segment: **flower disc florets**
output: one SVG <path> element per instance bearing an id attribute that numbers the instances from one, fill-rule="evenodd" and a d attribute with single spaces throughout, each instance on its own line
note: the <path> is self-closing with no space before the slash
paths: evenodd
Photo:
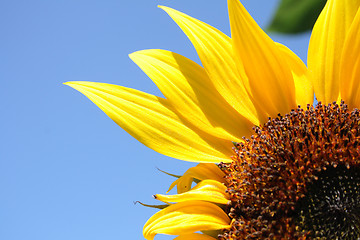
<path id="1" fill-rule="evenodd" d="M 319 103 L 316 107 L 308 106 L 306 110 L 299 107 L 286 115 L 271 119 L 261 127 L 255 127 L 255 134 L 241 143 L 236 143 L 234 160 L 231 164 L 220 164 L 221 169 L 226 173 L 227 190 L 231 197 L 231 204 L 228 210 L 229 215 L 232 219 L 232 228 L 219 235 L 219 239 L 358 239 L 360 235 L 360 172 L 360 147 L 360 118 L 358 109 L 350 111 L 343 102 L 339 105 L 335 103 L 326 106 Z"/>

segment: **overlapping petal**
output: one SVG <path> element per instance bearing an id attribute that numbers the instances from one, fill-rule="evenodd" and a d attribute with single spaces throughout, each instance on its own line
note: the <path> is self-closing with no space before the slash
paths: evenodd
<path id="1" fill-rule="evenodd" d="M 158 152 L 168 156 L 189 161 L 204 162 L 219 162 L 224 161 L 229 162 L 232 154 L 231 146 L 231 142 L 220 139 L 203 132 L 194 127 L 190 127 L 175 114 L 173 108 L 165 99 L 141 92 L 136 90 L 114 85 L 102 83 L 84 82 L 71 82 L 66 84 L 81 92 L 91 100 L 119 125 L 130 134 L 145 145 Z"/>
<path id="2" fill-rule="evenodd" d="M 201 163 L 197 165 L 197 166 L 189 168 L 183 175 L 171 184 L 167 192 L 168 192 L 175 186 L 177 186 L 177 190 L 178 194 L 188 191 L 191 189 L 191 185 L 194 180 L 194 179 L 199 180 L 212 179 L 222 183 L 225 181 L 224 176 L 225 176 L 224 172 L 221 171 L 217 165 L 209 163 Z"/>
<path id="3" fill-rule="evenodd" d="M 170 8 L 161 6 L 179 26 L 191 41 L 194 46 L 207 73 L 215 87 L 223 98 L 227 100 L 229 104 L 235 108 L 239 113 L 251 121 L 254 125 L 258 125 L 261 121 L 265 119 L 263 112 L 259 112 L 245 88 L 243 82 L 246 77 L 243 72 L 239 72 L 237 68 L 234 60 L 232 42 L 230 38 L 218 30 L 204 23 L 185 14 Z"/>
<path id="4" fill-rule="evenodd" d="M 360 5 L 360 1 L 356 0 L 328 0 L 314 27 L 309 44 L 308 57 L 308 62 L 309 76 L 313 82 L 315 94 L 318 100 L 325 104 L 327 104 L 340 99 L 340 62 L 345 40 L 353 21 L 357 11 Z"/>
<path id="5" fill-rule="evenodd" d="M 214 204 L 201 201 L 185 201 L 187 202 L 176 203 L 158 212 L 151 217 L 145 225 L 143 231 L 144 237 L 149 240 L 153 239 L 155 235 L 160 233 L 165 234 L 177 235 L 194 233 L 198 231 L 207 230 L 215 230 L 229 228 L 230 220 L 226 213 L 221 208 Z"/>
<path id="6" fill-rule="evenodd" d="M 233 43 L 233 47 L 237 57 L 238 66 L 242 66 L 248 78 L 248 90 L 264 112 L 269 116 L 275 116 L 279 113 L 284 114 L 296 107 L 295 98 L 295 88 L 291 72 L 287 64 L 284 64 L 285 60 L 282 55 L 279 49 L 276 45 L 256 23 L 238 0 L 228 0 L 231 31 Z"/>
<path id="7" fill-rule="evenodd" d="M 153 49 L 136 52 L 130 55 L 131 59 L 154 81 L 165 96 L 175 109 L 178 112 L 185 118 L 197 127 L 204 131 L 217 137 L 233 141 L 241 141 L 242 137 L 250 134 L 253 124 L 248 120 L 239 114 L 235 109 L 231 107 L 217 91 L 204 69 L 196 63 L 178 54 L 163 50 L 157 50 Z"/>
<path id="8" fill-rule="evenodd" d="M 350 28 L 345 41 L 344 46 L 343 52 L 341 58 L 340 72 L 341 80 L 341 97 L 346 103 L 351 108 L 360 108 L 360 7 L 357 12 L 356 16 Z"/>
<path id="9" fill-rule="evenodd" d="M 206 201 L 214 203 L 223 204 L 227 204 L 229 201 L 229 195 L 225 192 L 227 188 L 225 185 L 215 180 L 204 180 L 197 184 L 195 187 L 188 191 L 180 194 L 170 195 L 166 195 L 158 194 L 154 195 L 155 199 L 159 200 L 166 203 L 177 202 L 181 202 L 195 200 L 199 200 Z"/>
<path id="10" fill-rule="evenodd" d="M 283 64 L 287 64 L 291 70 L 295 86 L 296 104 L 304 107 L 308 104 L 312 105 L 314 98 L 314 92 L 312 83 L 308 76 L 308 69 L 299 57 L 288 48 L 281 44 L 277 44 L 280 50 L 283 55 L 284 60 L 285 60 Z"/>

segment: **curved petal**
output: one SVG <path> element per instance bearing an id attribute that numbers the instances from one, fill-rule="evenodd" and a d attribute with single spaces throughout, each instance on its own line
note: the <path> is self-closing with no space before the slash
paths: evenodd
<path id="1" fill-rule="evenodd" d="M 344 44 L 344 48 L 343 53 L 341 59 L 341 68 L 340 72 L 341 76 L 341 97 L 350 108 L 360 108 L 360 30 L 360 7 L 355 18 L 347 36 L 346 40 Z"/>
<path id="2" fill-rule="evenodd" d="M 156 234 L 168 234 L 173 235 L 188 234 L 204 230 L 214 230 L 228 228 L 230 227 L 230 219 L 222 209 L 216 205 L 211 203 L 200 201 L 187 201 L 171 205 L 156 213 L 148 220 L 143 229 L 143 234 L 146 239 L 153 239 Z"/>
<path id="3" fill-rule="evenodd" d="M 283 114 L 287 113 L 292 109 L 296 108 L 295 97 L 295 88 L 291 73 L 281 53 L 276 45 L 257 24 L 238 0 L 228 0 L 228 4 L 231 30 L 234 48 L 238 62 L 238 66 L 243 66 L 245 72 L 248 77 L 248 86 L 253 98 L 256 100 L 269 117 L 275 116 L 279 113 Z"/>
<path id="4" fill-rule="evenodd" d="M 201 200 L 221 204 L 227 204 L 229 201 L 229 195 L 225 192 L 227 188 L 225 185 L 217 181 L 208 179 L 209 180 L 204 180 L 197 184 L 195 187 L 188 191 L 181 194 L 169 195 L 156 194 L 154 197 L 156 199 L 166 203 L 177 202 L 181 202 L 195 200 Z"/>
<path id="5" fill-rule="evenodd" d="M 293 78 L 295 86 L 296 104 L 304 107 L 308 104 L 312 105 L 314 98 L 314 93 L 312 83 L 308 77 L 308 73 L 307 69 L 305 65 L 299 57 L 288 48 L 281 44 L 277 44 L 277 45 L 282 53 L 285 61 L 288 65 L 292 73 Z"/>
<path id="6" fill-rule="evenodd" d="M 191 189 L 191 185 L 194 179 L 199 180 L 212 179 L 222 183 L 226 182 L 224 178 L 226 174 L 222 171 L 220 169 L 216 164 L 208 163 L 201 163 L 197 165 L 197 166 L 189 168 L 183 175 L 172 183 L 169 188 L 167 192 L 168 192 L 175 186 L 177 186 L 177 190 L 178 194 L 188 191 Z"/>
<path id="7" fill-rule="evenodd" d="M 232 145 L 230 141 L 226 141 L 212 136 L 193 128 L 188 127 L 173 111 L 172 107 L 168 104 L 166 100 L 158 97 L 135 90 L 115 85 L 102 83 L 84 82 L 70 82 L 66 84 L 83 93 L 107 114 L 112 119 L 125 130 L 143 144 L 156 151 L 165 155 L 183 160 L 199 162 L 212 162 L 231 161 L 230 157 L 232 154 Z"/>
<path id="8" fill-rule="evenodd" d="M 192 233 L 192 234 L 181 235 L 173 239 L 176 240 L 216 240 L 216 239 L 210 236 L 203 234 L 196 233 Z"/>
<path id="9" fill-rule="evenodd" d="M 180 194 L 190 190 L 194 179 L 191 175 L 185 175 L 181 177 L 173 182 L 170 186 L 167 192 L 168 193 L 173 187 L 177 186 L 177 193 Z"/>
<path id="10" fill-rule="evenodd" d="M 250 121 L 238 114 L 235 109 L 228 104 L 216 90 L 204 69 L 196 63 L 178 54 L 169 51 L 152 49 L 135 52 L 129 57 L 155 82 L 166 98 L 179 113 L 190 122 L 202 130 L 217 137 L 233 141 L 239 142 L 243 136 L 248 136 L 251 134 L 253 125 Z"/>
<path id="11" fill-rule="evenodd" d="M 262 113 L 258 111 L 251 100 L 243 84 L 243 78 L 247 77 L 240 72 L 239 74 L 233 58 L 232 43 L 230 38 L 218 30 L 202 22 L 187 15 L 170 8 L 161 6 L 178 25 L 188 37 L 194 46 L 206 71 L 212 82 L 218 91 L 226 100 L 233 107 L 242 115 L 249 120 L 255 125 L 259 125 L 260 121 L 263 117 Z"/>
<path id="12" fill-rule="evenodd" d="M 356 0 L 328 0 L 317 21 L 314 26 L 309 45 L 308 56 L 308 67 L 310 75 L 309 76 L 313 82 L 315 94 L 319 102 L 320 100 L 323 104 L 327 104 L 339 100 L 340 88 L 340 61 L 345 39 L 357 11 L 360 5 L 360 1 Z"/>

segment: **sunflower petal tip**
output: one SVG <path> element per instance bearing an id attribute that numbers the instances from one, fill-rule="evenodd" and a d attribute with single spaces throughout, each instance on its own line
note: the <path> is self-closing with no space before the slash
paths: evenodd
<path id="1" fill-rule="evenodd" d="M 68 82 L 64 82 L 63 84 L 70 87 L 74 88 L 74 86 L 78 84 L 78 81 L 66 81 Z"/>
<path id="2" fill-rule="evenodd" d="M 137 57 L 141 55 L 144 55 L 145 52 L 149 50 L 144 49 L 146 50 L 140 50 L 133 52 L 128 55 L 129 56 L 131 60 L 133 60 Z"/>
<path id="3" fill-rule="evenodd" d="M 147 53 L 152 51 L 154 49 L 145 49 L 143 50 L 139 50 L 129 54 L 130 55 L 128 55 L 130 59 L 134 61 L 134 60 L 143 55 L 147 55 Z"/>
<path id="4" fill-rule="evenodd" d="M 167 13 L 169 14 L 174 12 L 178 12 L 174 9 L 166 6 L 160 5 L 158 5 L 159 8 L 163 10 Z"/>
<path id="5" fill-rule="evenodd" d="M 136 57 L 136 55 L 138 52 L 138 51 L 134 51 L 136 52 L 133 52 L 129 54 L 128 55 L 128 56 L 132 61 L 135 55 Z"/>
<path id="6" fill-rule="evenodd" d="M 79 86 L 87 82 L 85 81 L 67 81 L 69 82 L 64 82 L 63 84 L 70 87 L 75 88 L 75 86 Z"/>

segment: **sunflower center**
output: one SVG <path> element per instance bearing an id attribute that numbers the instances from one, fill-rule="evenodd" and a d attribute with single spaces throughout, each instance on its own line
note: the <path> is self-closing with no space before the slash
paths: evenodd
<path id="1" fill-rule="evenodd" d="M 332 167 L 320 173 L 317 180 L 309 186 L 305 197 L 299 201 L 297 210 L 298 216 L 298 222 L 302 229 L 307 230 L 311 230 L 315 237 L 325 237 L 328 239 L 360 239 L 360 171 L 359 167 L 355 167 L 348 169 L 342 165 L 336 168 Z"/>
<path id="2" fill-rule="evenodd" d="M 219 239 L 315 239 L 319 238 L 330 239 L 358 239 L 360 235 L 360 200 L 359 196 L 360 186 L 360 114 L 358 110 L 349 111 L 344 103 L 325 106 L 320 103 L 315 107 L 309 106 L 305 110 L 300 107 L 283 116 L 271 119 L 261 127 L 254 127 L 255 134 L 241 143 L 235 144 L 233 162 L 229 164 L 220 164 L 220 168 L 225 172 L 231 203 L 228 209 L 228 214 L 232 219 L 232 227 L 219 235 Z"/>

